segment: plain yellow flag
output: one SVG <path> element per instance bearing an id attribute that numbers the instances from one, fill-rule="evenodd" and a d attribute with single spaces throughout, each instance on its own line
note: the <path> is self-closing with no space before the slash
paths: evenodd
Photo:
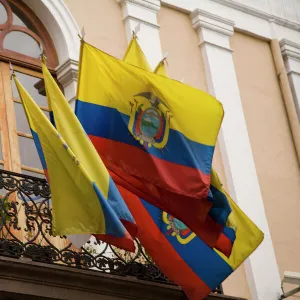
<path id="1" fill-rule="evenodd" d="M 152 70 L 146 58 L 137 41 L 137 36 L 135 35 L 133 35 L 133 37 L 130 43 L 124 56 L 123 60 L 132 65 L 137 66 L 143 69 L 151 72 Z"/>
<path id="2" fill-rule="evenodd" d="M 53 126 L 15 76 L 13 76 L 15 82 L 26 113 L 37 150 L 39 155 L 47 178 L 51 188 L 53 216 L 53 231 L 54 235 L 80 234 L 84 233 L 105 234 L 112 235 L 121 238 L 129 235 L 114 211 L 98 187 L 67 143 Z M 116 194 L 122 199 L 119 193 Z"/>

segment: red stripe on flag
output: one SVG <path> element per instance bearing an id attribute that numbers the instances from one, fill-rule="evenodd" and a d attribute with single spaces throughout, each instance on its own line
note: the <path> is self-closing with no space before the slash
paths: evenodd
<path id="1" fill-rule="evenodd" d="M 133 223 L 129 221 L 122 219 L 120 219 L 120 220 L 126 229 L 125 234 L 125 236 L 120 238 L 111 235 L 105 234 L 94 234 L 95 237 L 100 240 L 109 244 L 111 244 L 119 248 L 120 248 L 124 249 L 128 251 L 135 252 L 135 245 L 133 239 L 135 239 L 137 235 L 137 228 L 136 223 Z"/>
<path id="2" fill-rule="evenodd" d="M 130 145 L 95 136 L 89 136 L 107 168 L 109 169 L 112 179 L 117 183 L 141 198 L 169 213 L 183 222 L 210 247 L 215 247 L 222 231 L 223 226 L 214 221 L 208 214 L 212 204 L 207 198 L 207 184 L 209 187 L 210 175 L 202 174 L 199 170 L 168 162 L 152 156 L 145 152 Z M 184 183 L 193 186 L 191 179 L 196 178 L 202 182 L 202 192 L 192 196 L 180 194 L 179 187 Z M 160 184 L 165 181 L 178 191 L 170 191 L 166 185 Z M 137 173 L 137 170 L 141 169 L 141 164 L 144 165 L 143 174 Z M 145 161 L 152 161 L 152 167 L 145 166 Z M 199 191 L 199 182 L 195 183 L 194 190 Z M 147 178 L 156 178 L 155 182 L 150 182 Z M 132 169 L 127 165 L 129 160 Z M 172 178 L 177 178 L 177 181 Z M 176 176 L 169 176 L 175 174 Z"/>
<path id="3" fill-rule="evenodd" d="M 222 231 L 223 226 L 214 221 L 208 214 L 212 204 L 207 198 L 207 188 L 210 182 L 210 175 L 205 175 L 196 169 L 168 162 L 152 156 L 145 152 L 130 145 L 95 136 L 90 136 L 93 143 L 104 163 L 109 170 L 111 176 L 114 181 L 139 197 L 167 212 L 181 220 L 207 244 L 211 247 L 215 247 Z M 199 191 L 199 185 L 202 181 L 202 191 L 196 195 L 183 195 L 177 189 L 184 183 L 193 187 L 189 189 Z M 175 189 L 172 191 L 165 185 L 161 183 L 165 181 Z M 201 181 L 196 183 L 194 189 L 192 178 L 196 178 Z M 141 168 L 141 163 L 144 167 L 143 174 L 137 173 Z M 149 168 L 144 161 L 153 163 Z M 156 178 L 155 182 L 150 182 L 148 178 L 154 179 Z M 130 170 L 127 162 L 130 161 Z M 175 174 L 177 176 L 169 176 Z"/>
<path id="4" fill-rule="evenodd" d="M 129 174 L 136 177 L 141 178 L 145 181 L 148 181 L 154 185 L 164 189 L 168 190 L 174 194 L 181 194 L 185 191 L 185 196 L 200 199 L 208 194 L 210 183 L 210 174 L 204 174 L 198 169 L 170 162 L 156 157 L 134 146 L 120 142 L 96 136 L 89 135 L 90 138 L 100 155 L 112 164 L 119 166 Z M 173 151 L 164 149 L 161 151 Z M 181 186 L 185 184 L 184 188 Z"/>
<path id="5" fill-rule="evenodd" d="M 126 234 L 125 237 L 119 238 L 111 235 L 105 234 L 94 234 L 95 238 L 100 240 L 104 242 L 115 246 L 131 252 L 135 252 L 135 247 L 134 242 L 132 238 L 128 233 L 126 230 Z"/>

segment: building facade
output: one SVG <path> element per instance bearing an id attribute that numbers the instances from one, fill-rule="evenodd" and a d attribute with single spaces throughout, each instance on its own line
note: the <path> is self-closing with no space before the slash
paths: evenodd
<path id="1" fill-rule="evenodd" d="M 134 30 L 141 24 L 137 35 L 141 46 L 153 69 L 167 51 L 167 71 L 170 77 L 179 80 L 214 95 L 224 106 L 225 114 L 216 149 L 213 164 L 226 188 L 237 203 L 265 234 L 264 242 L 252 256 L 233 274 L 223 284 L 224 294 L 256 300 L 277 300 L 281 294 L 281 281 L 284 271 L 300 271 L 300 261 L 296 252 L 300 244 L 300 150 L 298 146 L 300 140 L 300 0 L 97 0 L 0 0 L 0 128 L 1 134 L 0 169 L 42 177 L 41 167 L 23 111 L 14 86 L 11 86 L 9 61 L 13 64 L 15 72 L 19 73 L 21 81 L 47 115 L 48 111 L 41 81 L 40 44 L 47 55 L 49 69 L 56 77 L 72 106 L 76 97 L 76 89 L 81 29 L 84 26 L 84 40 L 118 58 L 122 58 Z M 288 76 L 288 87 L 283 85 L 281 76 Z M 292 102 L 287 102 L 286 89 L 292 94 Z M 281 59 L 285 68 L 279 69 Z"/>

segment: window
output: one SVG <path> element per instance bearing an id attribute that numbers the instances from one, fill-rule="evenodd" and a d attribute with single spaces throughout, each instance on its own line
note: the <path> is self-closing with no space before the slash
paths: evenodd
<path id="1" fill-rule="evenodd" d="M 48 118 L 49 116 L 47 105 L 47 100 L 44 93 L 41 69 L 40 52 L 42 47 L 47 57 L 47 62 L 49 70 L 55 75 L 54 69 L 58 64 L 57 56 L 51 39 L 47 31 L 41 22 L 27 6 L 21 0 L 0 0 L 0 169 L 5 169 L 20 173 L 36 176 L 43 176 L 42 168 L 19 96 L 15 86 L 10 79 L 10 71 L 9 62 L 11 62 L 18 78 Z"/>

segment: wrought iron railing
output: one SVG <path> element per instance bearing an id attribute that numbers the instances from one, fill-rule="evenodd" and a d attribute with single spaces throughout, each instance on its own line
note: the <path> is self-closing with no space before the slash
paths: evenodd
<path id="1" fill-rule="evenodd" d="M 34 177 L 2 170 L 0 170 L 0 256 L 5 256 L 13 258 L 27 258 L 37 262 L 62 264 L 66 266 L 78 268 L 95 270 L 116 275 L 127 276 L 133 276 L 139 279 L 161 282 L 162 283 L 172 284 L 152 261 L 137 240 L 136 242 L 136 252 L 134 253 L 124 251 L 112 246 L 96 240 L 90 241 L 82 248 L 78 250 L 65 236 L 57 237 L 53 237 L 52 232 L 51 193 L 46 180 Z M 222 288 L 217 288 L 214 293 L 222 294 Z"/>

